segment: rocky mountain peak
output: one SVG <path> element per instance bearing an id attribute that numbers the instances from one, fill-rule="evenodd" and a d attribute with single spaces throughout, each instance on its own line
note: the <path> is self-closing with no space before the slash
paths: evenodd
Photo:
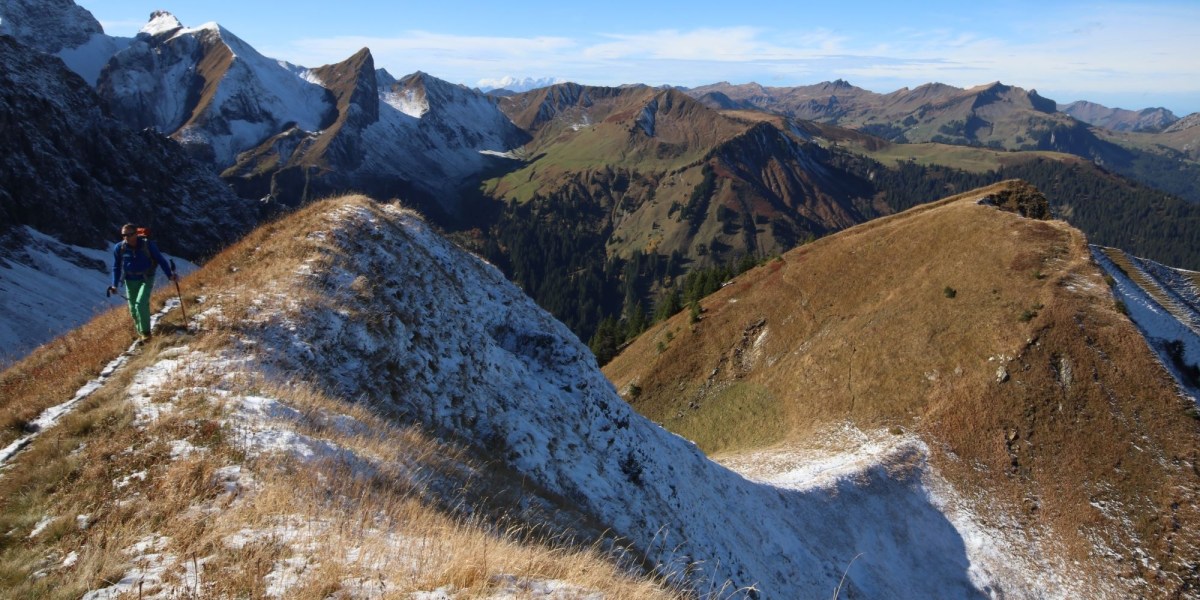
<path id="1" fill-rule="evenodd" d="M 311 71 L 333 95 L 336 99 L 339 116 L 338 123 L 349 123 L 360 128 L 379 120 L 378 83 L 372 54 L 369 49 L 364 47 L 341 63 L 316 68 Z"/>
<path id="2" fill-rule="evenodd" d="M 183 28 L 183 24 L 170 12 L 158 10 L 151 13 L 149 21 L 140 29 L 139 34 L 144 34 L 152 37 L 165 36 L 172 34 Z"/>
<path id="3" fill-rule="evenodd" d="M 1034 109 L 1047 114 L 1051 114 L 1057 112 L 1057 102 L 1039 95 L 1036 89 L 1031 89 L 1028 93 L 1028 98 L 1031 104 Z"/>

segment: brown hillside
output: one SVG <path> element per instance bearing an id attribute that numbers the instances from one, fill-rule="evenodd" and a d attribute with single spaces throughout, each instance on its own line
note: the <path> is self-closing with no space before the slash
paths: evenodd
<path id="1" fill-rule="evenodd" d="M 916 431 L 929 445 L 932 464 L 958 488 L 978 493 L 977 514 L 1001 522 L 1008 518 L 1025 535 L 1054 542 L 1061 560 L 1075 561 L 1098 581 L 1117 581 L 1135 593 L 1151 597 L 1177 597 L 1200 584 L 1197 573 L 1200 473 L 1200 424 L 1185 412 L 1190 407 L 1129 320 L 1118 311 L 1081 233 L 1062 222 L 1031 219 L 993 206 L 1014 205 L 1037 214 L 1041 194 L 1022 182 L 1005 182 L 861 225 L 802 247 L 745 274 L 705 300 L 697 322 L 685 312 L 649 330 L 606 367 L 606 374 L 638 410 L 716 454 L 797 443 L 849 421 L 862 428 Z"/>
<path id="2" fill-rule="evenodd" d="M 758 113 L 714 110 L 678 91 L 646 87 L 602 88 L 565 84 L 504 98 L 501 108 L 533 138 L 522 150 L 529 159 L 522 167 L 483 184 L 484 194 L 507 203 L 534 202 L 539 213 L 550 214 L 582 207 L 591 220 L 585 224 L 591 231 L 605 231 L 607 256 L 629 257 L 635 253 L 679 254 L 696 265 L 722 264 L 747 255 L 767 255 L 793 248 L 800 240 L 847 227 L 867 219 L 857 201 L 869 195 L 856 180 L 820 162 L 825 154 L 809 140 L 809 133 L 786 118 Z"/>

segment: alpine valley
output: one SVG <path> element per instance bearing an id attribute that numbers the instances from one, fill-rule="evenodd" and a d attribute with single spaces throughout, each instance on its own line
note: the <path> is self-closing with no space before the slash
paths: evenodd
<path id="1" fill-rule="evenodd" d="M 722 82 L 693 89 L 500 78 L 485 93 L 419 71 L 399 77 L 377 67 L 368 47 L 335 64 L 303 67 L 268 57 L 214 21 L 193 27 L 157 10 L 134 38 L 113 38 L 73 0 L 0 0 L 0 425 L 0 595 L 17 598 L 222 597 L 347 598 L 1200 598 L 1200 153 L 1200 116 L 1055 101 L 1000 81 L 967 89 L 935 83 L 881 94 L 838 81 L 786 88 Z M 187 276 L 155 297 L 155 338 L 136 345 L 121 298 L 104 298 L 114 232 L 131 219 L 146 227 Z"/>

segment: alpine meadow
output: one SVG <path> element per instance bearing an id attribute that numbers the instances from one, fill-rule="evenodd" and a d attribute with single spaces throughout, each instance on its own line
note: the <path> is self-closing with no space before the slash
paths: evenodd
<path id="1" fill-rule="evenodd" d="M 1009 22 L 1010 6 L 965 7 L 951 14 L 868 6 L 850 27 L 846 7 L 612 6 L 604 11 L 533 3 L 518 10 L 413 6 L 192 2 L 144 9 L 140 0 L 80 5 L 71 0 L 0 0 L 0 597 L 19 599 L 333 598 L 476 599 L 1200 599 L 1200 114 L 1105 105 L 1136 83 L 1149 102 L 1186 106 L 1192 36 L 1176 34 L 1200 13 L 1170 0 L 1093 8 L 1085 26 L 1054 5 Z M 1120 27 L 1129 57 L 1089 47 L 1103 67 L 1072 54 Z M 1004 38 L 1007 31 L 1060 32 L 1063 39 Z M 1109 90 L 1110 96 L 1049 98 L 1070 89 Z M 885 19 L 892 36 L 859 45 Z"/>

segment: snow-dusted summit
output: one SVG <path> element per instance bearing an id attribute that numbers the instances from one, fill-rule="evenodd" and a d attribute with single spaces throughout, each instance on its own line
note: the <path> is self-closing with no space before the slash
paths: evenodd
<path id="1" fill-rule="evenodd" d="M 495 99 L 465 87 L 452 85 L 420 72 L 397 80 L 375 66 L 370 51 L 365 48 L 342 62 L 309 69 L 265 57 L 241 39 L 214 22 L 188 29 L 169 13 L 157 11 L 128 48 L 114 56 L 97 86 L 115 115 L 136 128 L 151 127 L 179 141 L 196 155 L 212 162 L 243 197 L 269 197 L 291 204 L 348 190 L 366 191 L 378 197 L 402 197 L 433 213 L 457 214 L 463 186 L 479 173 L 494 166 L 498 155 L 522 144 L 528 138 L 502 114 Z"/>
<path id="2" fill-rule="evenodd" d="M 96 86 L 117 117 L 137 128 L 149 127 L 172 137 L 222 169 L 234 164 L 236 155 L 292 124 L 307 131 L 317 131 L 331 119 L 334 106 L 325 88 L 305 77 L 305 70 L 262 56 L 249 45 L 215 23 L 185 29 L 173 15 L 158 10 L 129 47 L 115 55 Z"/>

